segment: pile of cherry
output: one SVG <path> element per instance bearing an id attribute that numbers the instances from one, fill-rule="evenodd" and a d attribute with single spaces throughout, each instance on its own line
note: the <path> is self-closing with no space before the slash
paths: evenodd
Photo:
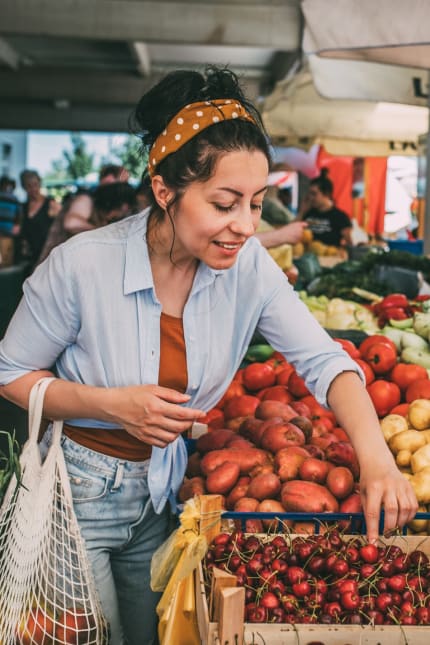
<path id="1" fill-rule="evenodd" d="M 344 537 L 337 528 L 329 528 L 327 532 L 310 536 L 279 534 L 272 537 L 245 534 L 239 531 L 217 535 L 208 549 L 204 562 L 205 583 L 210 587 L 213 566 L 237 576 L 237 586 L 245 586 L 245 623 L 295 623 L 400 625 L 430 625 L 430 561 L 425 552 L 419 548 L 409 549 L 406 537 L 404 549 L 397 544 L 377 545 L 366 542 L 363 536 Z"/>

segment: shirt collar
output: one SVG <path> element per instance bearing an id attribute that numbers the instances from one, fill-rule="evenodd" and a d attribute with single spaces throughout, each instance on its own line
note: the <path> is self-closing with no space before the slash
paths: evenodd
<path id="1" fill-rule="evenodd" d="M 154 288 L 152 273 L 146 240 L 146 235 L 149 212 L 149 207 L 133 218 L 129 218 L 130 228 L 127 240 L 124 279 L 124 294 L 127 295 L 141 290 Z M 193 295 L 213 282 L 218 275 L 223 275 L 226 270 L 215 270 L 200 262 L 193 287 L 192 291 Z"/>

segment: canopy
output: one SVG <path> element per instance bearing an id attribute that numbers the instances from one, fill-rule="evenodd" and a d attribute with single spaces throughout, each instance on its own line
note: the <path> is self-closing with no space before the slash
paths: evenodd
<path id="1" fill-rule="evenodd" d="M 302 0 L 302 8 L 305 18 L 305 29 L 303 47 L 306 52 L 319 52 L 321 56 L 327 56 L 339 58 L 347 58 L 430 69 L 430 1 L 423 0 L 342 0 L 332 4 L 328 11 L 327 0 Z"/>
<path id="2" fill-rule="evenodd" d="M 263 119 L 268 132 L 274 143 L 279 145 L 299 147 L 308 149 L 315 144 L 323 145 L 326 150 L 333 155 L 356 156 L 386 156 L 394 154 L 418 155 L 418 137 L 427 131 L 428 123 L 428 108 L 394 103 L 351 100 L 332 100 L 324 98 L 317 93 L 311 70 L 307 67 L 292 77 L 278 83 L 273 93 L 265 100 L 262 110 Z"/>

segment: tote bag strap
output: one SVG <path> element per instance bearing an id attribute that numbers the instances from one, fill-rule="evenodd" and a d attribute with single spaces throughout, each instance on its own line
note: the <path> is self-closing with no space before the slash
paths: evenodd
<path id="1" fill-rule="evenodd" d="M 55 377 L 44 377 L 35 383 L 32 388 L 30 393 L 28 414 L 29 420 L 29 435 L 28 444 L 37 445 L 41 421 L 42 420 L 44 396 L 47 389 L 51 382 L 55 380 Z M 63 422 L 61 421 L 54 421 L 52 443 L 52 445 L 60 443 Z"/>

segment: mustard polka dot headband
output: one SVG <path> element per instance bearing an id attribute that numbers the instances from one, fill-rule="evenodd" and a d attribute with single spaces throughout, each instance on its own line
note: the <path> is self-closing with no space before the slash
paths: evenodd
<path id="1" fill-rule="evenodd" d="M 169 122 L 166 128 L 157 138 L 150 151 L 148 163 L 148 170 L 150 177 L 154 176 L 156 168 L 167 156 L 175 152 L 201 131 L 223 120 L 240 119 L 255 123 L 255 119 L 247 111 L 240 102 L 234 99 L 217 99 L 212 101 L 206 101 L 193 103 L 186 106 Z"/>

